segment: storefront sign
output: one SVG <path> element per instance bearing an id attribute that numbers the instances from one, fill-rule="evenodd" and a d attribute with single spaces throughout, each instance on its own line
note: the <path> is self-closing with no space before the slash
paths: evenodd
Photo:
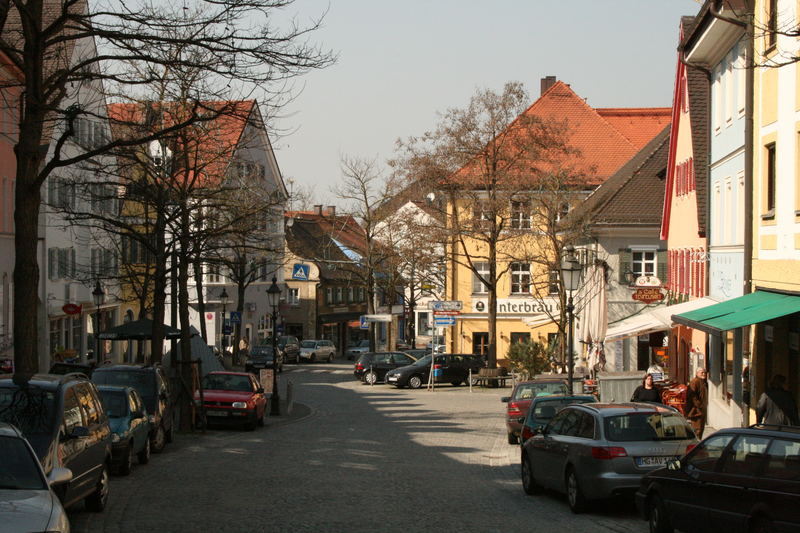
<path id="1" fill-rule="evenodd" d="M 632 299 L 643 303 L 652 303 L 664 300 L 664 295 L 660 288 L 656 287 L 643 287 L 635 290 L 632 296 Z"/>
<path id="2" fill-rule="evenodd" d="M 559 309 L 558 299 L 545 299 L 527 298 L 524 297 L 520 298 L 497 299 L 497 314 L 507 314 L 528 315 L 544 313 L 554 316 L 558 315 Z M 487 299 L 472 299 L 473 312 L 480 313 L 488 313 L 488 303 Z"/>
<path id="3" fill-rule="evenodd" d="M 76 315 L 80 314 L 82 310 L 82 306 L 71 303 L 66 303 L 62 308 L 63 312 L 68 315 Z"/>
<path id="4" fill-rule="evenodd" d="M 644 275 L 636 278 L 634 285 L 636 287 L 662 287 L 662 282 L 658 277 L 650 275 Z"/>

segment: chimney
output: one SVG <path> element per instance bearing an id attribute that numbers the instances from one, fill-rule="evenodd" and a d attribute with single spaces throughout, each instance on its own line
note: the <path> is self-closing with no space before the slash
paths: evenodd
<path id="1" fill-rule="evenodd" d="M 547 76 L 540 79 L 540 96 L 542 95 L 555 84 L 557 80 L 556 76 Z"/>
<path id="2" fill-rule="evenodd" d="M 327 205 L 326 214 L 328 216 L 335 217 L 336 211 L 336 207 L 332 205 L 328 206 Z"/>
<path id="3" fill-rule="evenodd" d="M 323 206 L 320 204 L 315 204 L 314 207 L 317 215 L 323 216 Z"/>

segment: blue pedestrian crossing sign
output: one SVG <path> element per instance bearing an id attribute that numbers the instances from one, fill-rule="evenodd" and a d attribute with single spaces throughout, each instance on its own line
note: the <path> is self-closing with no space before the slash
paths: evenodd
<path id="1" fill-rule="evenodd" d="M 311 266 L 303 264 L 294 264 L 292 272 L 292 279 L 294 280 L 309 281 L 310 267 Z"/>
<path id="2" fill-rule="evenodd" d="M 368 324 L 366 315 L 361 315 L 360 318 L 360 329 L 363 330 L 368 330 L 369 328 L 369 322 Z"/>
<path id="3" fill-rule="evenodd" d="M 241 312 L 235 311 L 231 311 L 230 314 L 230 322 L 233 324 L 240 324 L 241 322 Z"/>

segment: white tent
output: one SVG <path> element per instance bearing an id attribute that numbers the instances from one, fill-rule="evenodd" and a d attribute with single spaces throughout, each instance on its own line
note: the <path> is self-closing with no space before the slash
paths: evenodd
<path id="1" fill-rule="evenodd" d="M 714 304 L 718 302 L 710 297 L 703 297 L 683 303 L 655 308 L 649 311 L 638 314 L 618 322 L 608 329 L 605 338 L 605 342 L 619 341 L 628 338 L 671 329 L 673 325 L 671 318 L 673 314 L 680 314 Z"/>

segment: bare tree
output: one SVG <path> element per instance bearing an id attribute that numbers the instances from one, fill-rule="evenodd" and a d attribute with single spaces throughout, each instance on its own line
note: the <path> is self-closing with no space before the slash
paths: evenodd
<path id="1" fill-rule="evenodd" d="M 37 307 L 39 268 L 37 259 L 38 223 L 41 200 L 41 186 L 54 169 L 89 160 L 118 147 L 140 145 L 209 118 L 215 112 L 195 102 L 178 123 L 165 124 L 134 139 L 105 139 L 74 154 L 63 150 L 75 135 L 77 119 L 100 120 L 104 118 L 76 98 L 82 85 L 104 83 L 106 96 L 122 99 L 135 95 L 137 89 L 162 78 L 167 71 L 182 75 L 187 68 L 208 74 L 206 87 L 212 87 L 228 101 L 233 87 L 240 92 L 258 90 L 277 103 L 280 96 L 287 94 L 289 82 L 303 72 L 331 64 L 333 56 L 307 43 L 308 35 L 320 25 L 316 20 L 302 28 L 291 21 L 284 29 L 275 24 L 275 13 L 291 5 L 293 0 L 193 0 L 180 5 L 173 3 L 148 3 L 139 5 L 111 2 L 96 4 L 90 12 L 86 0 L 0 0 L 0 50 L 21 74 L 23 88 L 16 155 L 14 314 L 15 366 L 21 377 L 37 372 L 37 322 L 23 318 Z"/>

